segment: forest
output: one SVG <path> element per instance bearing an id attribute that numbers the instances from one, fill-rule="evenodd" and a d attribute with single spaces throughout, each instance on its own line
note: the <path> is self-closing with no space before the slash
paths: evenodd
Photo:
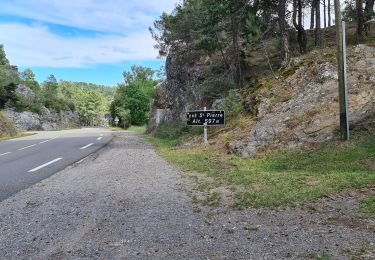
<path id="1" fill-rule="evenodd" d="M 126 128 L 132 125 L 143 125 L 147 122 L 155 87 L 159 83 L 154 78 L 156 71 L 139 66 L 133 66 L 130 72 L 123 72 L 124 82 L 115 87 L 112 87 L 82 82 L 74 82 L 62 80 L 58 81 L 52 73 L 41 85 L 35 78 L 35 75 L 31 69 L 26 69 L 20 73 L 17 67 L 11 65 L 6 56 L 3 45 L 0 45 L 0 109 L 12 109 L 18 112 L 29 111 L 38 114 L 45 108 L 55 111 L 68 111 L 77 112 L 82 126 L 99 125 L 109 119 L 109 123 L 113 124 L 113 119 L 117 117 L 120 119 L 119 126 Z"/>
<path id="2" fill-rule="evenodd" d="M 267 56 L 268 62 L 268 67 L 273 66 L 275 68 L 286 67 L 290 64 L 291 57 L 308 52 L 316 48 L 322 48 L 328 45 L 328 41 L 333 40 L 322 36 L 328 29 L 335 24 L 334 11 L 334 1 L 340 5 L 340 1 L 326 0 L 280 0 L 276 1 L 262 0 L 185 0 L 180 3 L 171 14 L 164 13 L 150 28 L 151 34 L 157 43 L 155 47 L 159 50 L 159 54 L 164 57 L 181 55 L 183 48 L 196 52 L 198 56 L 203 57 L 208 56 L 212 61 L 210 75 L 204 78 L 200 85 L 202 95 L 209 99 L 208 92 L 215 92 L 226 95 L 230 89 L 237 89 L 254 79 L 253 75 L 249 76 L 247 72 L 251 66 L 255 64 L 256 57 L 252 57 L 249 53 L 254 46 L 261 46 L 261 52 L 257 56 Z M 360 42 L 365 39 L 370 28 L 370 22 L 374 17 L 374 0 L 348 0 L 341 3 L 344 8 L 343 17 L 346 21 L 356 26 L 355 42 Z M 268 53 L 267 46 L 277 38 L 275 58 L 273 53 Z"/>

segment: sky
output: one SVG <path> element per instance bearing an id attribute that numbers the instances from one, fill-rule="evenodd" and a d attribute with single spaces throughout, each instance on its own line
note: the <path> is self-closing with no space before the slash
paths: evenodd
<path id="1" fill-rule="evenodd" d="M 155 43 L 152 39 L 148 29 L 163 11 L 170 13 L 179 0 L 39 0 L 1 0 L 0 11 L 0 43 L 4 45 L 4 49 L 11 64 L 18 66 L 21 72 L 26 68 L 31 68 L 35 74 L 38 81 L 43 82 L 51 73 L 59 80 L 86 82 L 114 86 L 123 81 L 122 72 L 128 71 L 133 64 L 145 66 L 158 69 L 164 65 L 164 60 L 157 58 L 158 52 L 153 47 Z"/>

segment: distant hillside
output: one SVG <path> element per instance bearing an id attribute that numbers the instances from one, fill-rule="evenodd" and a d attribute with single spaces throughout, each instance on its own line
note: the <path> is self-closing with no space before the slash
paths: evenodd
<path id="1" fill-rule="evenodd" d="M 6 56 L 3 46 L 0 43 L 0 109 L 5 109 L 5 114 L 15 125 L 20 130 L 54 130 L 63 128 L 76 127 L 80 125 L 104 125 L 107 123 L 104 119 L 105 115 L 109 114 L 110 105 L 113 100 L 115 92 L 114 88 L 88 83 L 81 82 L 57 81 L 54 75 L 50 75 L 41 85 L 35 79 L 35 75 L 31 69 L 26 69 L 19 73 L 17 66 L 12 66 Z"/>

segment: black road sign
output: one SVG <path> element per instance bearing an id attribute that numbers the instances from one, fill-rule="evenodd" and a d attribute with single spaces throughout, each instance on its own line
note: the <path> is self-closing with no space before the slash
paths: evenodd
<path id="1" fill-rule="evenodd" d="M 187 112 L 187 125 L 194 126 L 202 126 L 206 124 L 207 126 L 218 125 L 224 125 L 225 123 L 225 111 L 215 110 L 202 110 L 200 111 L 191 111 Z"/>

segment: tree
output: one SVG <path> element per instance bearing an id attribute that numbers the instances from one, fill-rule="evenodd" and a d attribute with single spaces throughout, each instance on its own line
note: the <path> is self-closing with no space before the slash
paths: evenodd
<path id="1" fill-rule="evenodd" d="M 327 0 L 328 8 L 328 27 L 331 27 L 331 0 Z"/>
<path id="2" fill-rule="evenodd" d="M 9 65 L 9 61 L 6 56 L 4 49 L 4 47 L 1 43 L 0 45 L 0 65 L 4 66 L 5 65 Z"/>
<path id="3" fill-rule="evenodd" d="M 70 108 L 63 95 L 62 90 L 57 81 L 54 75 L 51 74 L 47 79 L 47 80 L 43 82 L 42 87 L 42 93 L 45 107 L 56 111 L 60 111 L 69 110 Z"/>
<path id="4" fill-rule="evenodd" d="M 374 8 L 375 0 L 366 0 L 365 3 L 364 16 L 364 20 L 365 24 L 364 29 L 367 36 L 368 34 L 369 28 L 369 24 L 367 22 L 371 20 L 374 16 L 375 15 Z"/>
<path id="5" fill-rule="evenodd" d="M 17 100 L 17 96 L 15 92 L 16 88 L 19 83 L 19 77 L 17 67 L 10 65 L 4 50 L 3 45 L 0 45 L 0 108 L 4 108 L 6 106 L 13 106 Z"/>
<path id="6" fill-rule="evenodd" d="M 321 33 L 321 21 L 320 4 L 320 0 L 315 0 L 315 15 L 316 13 L 315 22 L 316 23 L 315 30 L 315 46 L 319 48 L 320 48 L 322 44 Z"/>
<path id="7" fill-rule="evenodd" d="M 363 4 L 363 0 L 356 0 L 356 4 L 357 20 L 357 35 L 358 39 L 361 39 L 363 37 L 364 25 L 364 15 Z"/>
<path id="8" fill-rule="evenodd" d="M 300 49 L 300 53 L 304 53 L 306 52 L 307 42 L 307 37 L 306 32 L 303 25 L 303 5 L 302 0 L 293 0 L 293 24 L 296 29 L 297 29 L 298 35 L 298 41 Z M 297 17 L 298 15 L 298 19 L 297 21 Z"/>
<path id="9" fill-rule="evenodd" d="M 115 97 L 110 107 L 111 112 L 113 119 L 117 116 L 120 120 L 120 125 L 127 126 L 131 124 L 136 125 L 142 125 L 146 123 L 148 119 L 148 115 L 151 107 L 152 100 L 154 95 L 155 87 L 157 85 L 158 81 L 153 78 L 155 71 L 149 68 L 138 66 L 132 66 L 131 71 L 123 73 L 124 79 L 124 84 L 120 84 L 116 91 Z"/>
<path id="10" fill-rule="evenodd" d="M 96 119 L 102 117 L 106 112 L 106 108 L 105 99 L 102 94 L 95 90 L 90 89 L 88 90 L 79 90 L 74 93 L 75 105 L 80 118 L 81 122 L 86 125 L 94 125 Z"/>
<path id="11" fill-rule="evenodd" d="M 311 30 L 314 29 L 315 25 L 315 16 L 316 0 L 312 0 L 311 3 L 311 13 L 310 24 L 310 28 Z"/>
<path id="12" fill-rule="evenodd" d="M 288 64 L 290 59 L 289 52 L 290 54 L 289 47 L 289 42 L 287 33 L 286 29 L 287 25 L 286 18 L 286 12 L 287 8 L 286 4 L 286 0 L 278 0 L 278 20 L 280 32 L 280 36 L 281 54 L 282 62 L 283 66 L 289 65 Z"/>
<path id="13" fill-rule="evenodd" d="M 36 94 L 38 95 L 41 89 L 39 84 L 35 79 L 35 75 L 31 69 L 30 68 L 26 68 L 20 75 L 21 81 L 28 87 Z"/>

